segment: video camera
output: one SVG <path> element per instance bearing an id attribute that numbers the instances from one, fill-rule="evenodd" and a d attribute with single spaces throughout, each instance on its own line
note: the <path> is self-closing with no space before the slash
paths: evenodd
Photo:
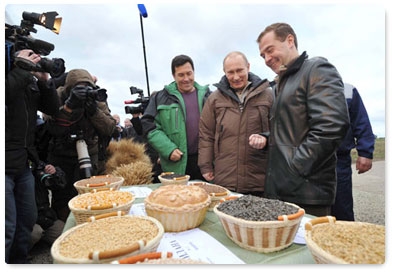
<path id="1" fill-rule="evenodd" d="M 30 49 L 42 56 L 47 56 L 55 48 L 54 45 L 45 41 L 33 38 L 30 34 L 31 31 L 35 33 L 38 31 L 34 28 L 34 24 L 38 24 L 52 30 L 54 33 L 59 34 L 61 22 L 62 18 L 55 18 L 59 14 L 56 12 L 50 12 L 39 14 L 37 13 L 23 12 L 20 26 L 5 24 L 6 59 L 6 72 L 8 73 L 11 69 L 13 63 L 25 70 L 43 72 L 47 72 L 54 78 L 61 76 L 65 70 L 65 63 L 63 59 L 59 58 L 47 59 L 49 58 L 42 57 L 39 63 L 35 64 L 27 61 L 21 58 L 16 58 L 15 54 L 19 51 L 25 49 Z"/>
<path id="2" fill-rule="evenodd" d="M 135 104 L 135 106 L 125 106 L 125 113 L 128 114 L 133 114 L 144 113 L 145 110 L 149 102 L 150 97 L 144 97 L 143 94 L 143 90 L 133 86 L 131 86 L 130 89 L 131 95 L 133 95 L 138 94 L 138 95 L 137 99 L 133 100 L 127 100 L 123 102 L 126 104 Z"/>

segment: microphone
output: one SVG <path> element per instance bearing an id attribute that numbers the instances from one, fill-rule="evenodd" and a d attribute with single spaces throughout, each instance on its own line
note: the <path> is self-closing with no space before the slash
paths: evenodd
<path id="1" fill-rule="evenodd" d="M 144 18 L 148 17 L 148 14 L 146 9 L 144 5 L 145 4 L 138 4 L 138 8 L 140 12 L 141 16 L 145 17 Z"/>

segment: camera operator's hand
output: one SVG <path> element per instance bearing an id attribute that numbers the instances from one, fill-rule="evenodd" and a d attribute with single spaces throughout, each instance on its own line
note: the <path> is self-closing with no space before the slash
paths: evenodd
<path id="1" fill-rule="evenodd" d="M 56 173 L 56 170 L 54 166 L 50 164 L 47 164 L 44 169 L 44 172 L 47 174 L 52 174 Z"/>
<path id="2" fill-rule="evenodd" d="M 96 113 L 97 109 L 97 103 L 95 99 L 89 96 L 86 101 L 85 104 L 85 110 L 88 116 L 92 116 Z"/>
<path id="3" fill-rule="evenodd" d="M 65 103 L 68 108 L 72 109 L 83 108 L 87 97 L 87 93 L 88 87 L 86 86 L 81 85 L 77 85 L 71 90 L 69 98 L 67 99 Z"/>
<path id="4" fill-rule="evenodd" d="M 19 51 L 16 53 L 16 58 L 20 58 L 25 60 L 26 61 L 33 62 L 31 63 L 36 64 L 41 61 L 41 57 L 40 55 L 33 52 L 33 50 L 28 49 L 24 49 Z"/>

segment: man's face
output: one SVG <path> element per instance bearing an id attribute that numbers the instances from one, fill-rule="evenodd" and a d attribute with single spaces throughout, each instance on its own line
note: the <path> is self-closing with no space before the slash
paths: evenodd
<path id="1" fill-rule="evenodd" d="M 284 42 L 282 42 L 276 38 L 274 31 L 271 31 L 264 35 L 259 42 L 259 49 L 261 57 L 265 59 L 265 64 L 270 68 L 277 74 L 280 72 L 280 66 L 285 65 L 292 61 L 295 56 L 290 49 L 294 48 L 293 39 L 293 35 L 288 35 Z"/>
<path id="2" fill-rule="evenodd" d="M 191 92 L 194 90 L 194 72 L 190 63 L 186 63 L 183 65 L 179 66 L 175 68 L 175 72 L 173 76 L 175 81 L 177 85 L 178 90 L 182 93 L 186 93 Z"/>
<path id="3" fill-rule="evenodd" d="M 238 55 L 234 55 L 227 58 L 224 63 L 224 69 L 225 75 L 229 82 L 231 87 L 236 90 L 241 90 L 245 88 L 248 82 L 248 76 L 250 64 L 246 62 L 242 56 Z"/>

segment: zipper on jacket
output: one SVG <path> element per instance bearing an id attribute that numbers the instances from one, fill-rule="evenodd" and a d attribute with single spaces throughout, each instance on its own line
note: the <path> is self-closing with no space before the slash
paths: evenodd
<path id="1" fill-rule="evenodd" d="M 243 103 L 239 103 L 239 109 L 241 113 L 243 113 L 244 107 Z"/>
<path id="2" fill-rule="evenodd" d="M 179 112 L 179 108 L 176 108 L 175 119 L 176 124 L 174 125 L 176 125 L 176 129 L 178 129 L 178 125 L 179 121 L 178 123 L 178 117 L 179 113 L 177 112 Z"/>

